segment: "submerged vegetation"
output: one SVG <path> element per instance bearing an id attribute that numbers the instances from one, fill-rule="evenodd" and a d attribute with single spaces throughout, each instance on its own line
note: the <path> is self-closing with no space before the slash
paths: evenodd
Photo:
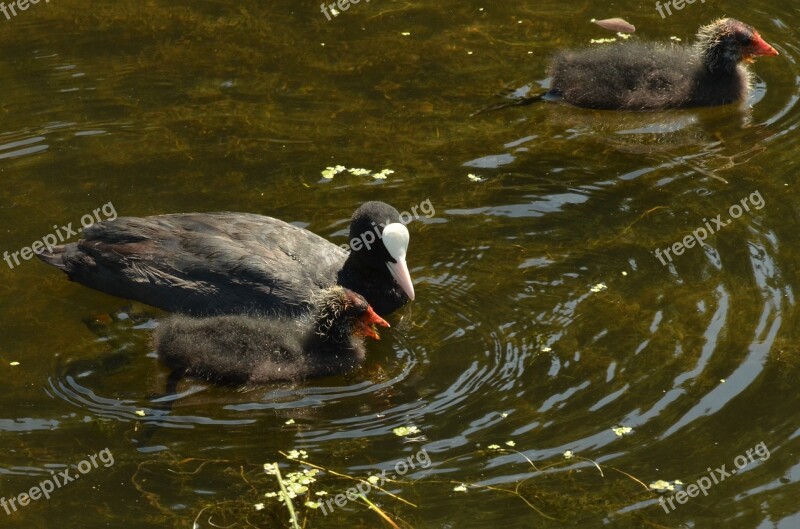
<path id="1" fill-rule="evenodd" d="M 133 481 L 140 493 L 163 513 L 175 516 L 158 495 L 147 490 L 144 475 L 158 472 L 152 467 L 165 465 L 187 488 L 202 469 L 219 468 L 221 479 L 237 478 L 240 484 L 231 489 L 240 493 L 227 500 L 210 502 L 199 508 L 193 522 L 193 528 L 235 527 L 285 527 L 291 529 L 317 526 L 321 517 L 339 518 L 339 522 L 325 521 L 333 526 L 347 526 L 344 520 L 361 511 L 358 517 L 366 522 L 372 512 L 374 526 L 382 525 L 396 529 L 414 529 L 418 507 L 433 508 L 425 502 L 433 490 L 438 495 L 449 489 L 452 494 L 497 495 L 515 498 L 528 511 L 530 520 L 538 519 L 541 527 L 557 527 L 562 523 L 572 524 L 602 516 L 616 518 L 626 523 L 638 523 L 640 527 L 662 527 L 647 509 L 627 509 L 632 505 L 649 506 L 659 498 L 652 487 L 622 469 L 602 465 L 569 451 L 556 458 L 533 463 L 523 452 L 516 450 L 514 441 L 506 441 L 503 446 L 493 444 L 473 452 L 473 456 L 485 458 L 510 456 L 514 459 L 516 482 L 504 484 L 488 484 L 479 479 L 471 483 L 442 478 L 436 471 L 463 456 L 428 464 L 413 476 L 391 478 L 379 469 L 362 476 L 354 476 L 313 463 L 304 449 L 280 453 L 284 461 L 264 464 L 260 473 L 256 465 L 231 466 L 232 462 L 189 459 L 178 461 L 164 459 L 140 464 Z M 675 488 L 664 482 L 663 493 Z"/>
<path id="2" fill-rule="evenodd" d="M 550 53 L 610 35 L 591 21 L 619 14 L 636 23 L 636 39 L 691 38 L 697 25 L 722 15 L 711 1 L 662 22 L 653 8 L 627 1 L 610 12 L 599 2 L 373 1 L 328 22 L 317 7 L 296 2 L 123 0 L 85 3 L 55 0 L 4 23 L 0 38 L 4 86 L 0 250 L 22 248 L 99 204 L 112 202 L 121 217 L 192 211 L 244 211 L 280 217 L 342 245 L 356 204 L 383 199 L 403 211 L 428 201 L 437 215 L 413 220 L 408 257 L 420 294 L 370 350 L 363 369 L 346 377 L 240 392 L 185 381 L 168 412 L 162 392 L 167 376 L 148 345 L 157 310 L 117 310 L 127 302 L 71 284 L 38 264 L 1 270 L 4 392 L 0 430 L 6 441 L 3 494 L 21 493 L 43 474 L 109 445 L 117 464 L 9 521 L 24 526 L 109 526 L 225 528 L 526 527 L 674 528 L 791 526 L 797 514 L 797 341 L 797 127 L 796 37 L 798 14 L 774 13 L 762 2 L 735 6 L 739 18 L 768 29 L 782 56 L 753 67 L 758 76 L 751 107 L 640 115 L 591 112 L 545 103 L 476 115 L 503 87 L 541 89 Z M 658 502 L 762 440 L 775 451 L 771 459 L 668 514 Z M 756 189 L 767 206 L 731 225 L 665 267 L 653 255 Z M 432 464 L 380 483 L 380 473 L 424 447 Z M 334 498 L 355 486 L 355 498 L 339 506 Z M 150 443 L 139 443 L 143 426 L 156 430 Z"/>

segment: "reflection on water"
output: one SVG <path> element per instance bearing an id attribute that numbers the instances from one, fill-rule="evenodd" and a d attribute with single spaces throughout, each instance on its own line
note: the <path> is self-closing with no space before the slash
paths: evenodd
<path id="1" fill-rule="evenodd" d="M 4 389 L 0 428 L 6 443 L 2 497 L 16 496 L 56 469 L 109 447 L 117 463 L 8 517 L 9 526 L 45 526 L 55 512 L 65 526 L 182 526 L 286 527 L 287 513 L 264 494 L 276 487 L 261 465 L 279 460 L 287 473 L 298 467 L 279 453 L 303 448 L 309 461 L 341 474 L 363 478 L 425 449 L 432 464 L 368 497 L 402 527 L 574 526 L 784 528 L 798 527 L 798 418 L 795 286 L 800 284 L 795 187 L 798 76 L 797 8 L 784 6 L 779 13 L 753 3 L 697 4 L 663 22 L 651 6 L 550 2 L 485 5 L 470 1 L 428 5 L 387 1 L 360 4 L 329 21 L 316 7 L 296 4 L 121 2 L 87 6 L 64 0 L 39 6 L 4 24 L 0 42 L 6 52 L 0 158 L 6 183 L 0 191 L 0 251 L 26 247 L 52 229 L 110 202 L 121 217 L 184 211 L 247 211 L 277 216 L 344 244 L 349 216 L 360 201 L 383 199 L 403 211 L 429 200 L 436 214 L 412 222 L 409 263 L 418 300 L 390 317 L 392 329 L 371 345 L 364 368 L 343 377 L 239 391 L 184 380 L 176 395 L 164 396 L 167 372 L 158 364 L 149 341 L 161 312 L 85 289 L 34 261 L 13 269 L 1 266 Z M 495 101 L 493 95 L 508 87 L 541 87 L 549 53 L 605 34 L 588 20 L 625 14 L 643 38 L 692 38 L 697 26 L 725 13 L 754 24 L 782 55 L 754 66 L 759 80 L 747 106 L 640 114 L 581 110 L 546 101 L 469 116 Z M 764 202 L 664 265 L 655 256 L 755 192 Z M 688 486 L 761 443 L 770 453 L 667 513 L 660 503 Z M 325 515 L 296 503 L 313 527 L 376 527 L 381 517 L 356 501 Z M 344 172 L 326 180 L 321 171 L 336 165 L 393 169 L 385 181 Z M 353 483 L 325 471 L 311 489 L 341 493 Z M 685 484 L 659 495 L 650 483 Z M 398 437 L 397 427 L 417 428 Z"/>

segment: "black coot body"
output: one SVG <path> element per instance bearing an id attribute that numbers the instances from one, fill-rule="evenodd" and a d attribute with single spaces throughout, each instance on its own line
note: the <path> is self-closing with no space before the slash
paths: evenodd
<path id="1" fill-rule="evenodd" d="M 198 315 L 249 313 L 296 314 L 310 310 L 312 293 L 339 284 L 362 294 L 379 314 L 389 314 L 414 298 L 414 290 L 405 260 L 409 235 L 396 209 L 382 202 L 367 202 L 354 212 L 350 232 L 350 240 L 373 241 L 370 245 L 357 244 L 348 252 L 313 233 L 274 218 L 253 214 L 233 212 L 173 214 L 140 218 L 124 217 L 96 224 L 84 230 L 82 240 L 56 248 L 39 256 L 45 262 L 61 269 L 74 281 L 115 296 L 136 300 L 168 311 Z"/>
<path id="2" fill-rule="evenodd" d="M 721 19 L 699 29 L 695 46 L 627 42 L 585 50 L 561 52 L 554 57 L 550 68 L 551 84 L 550 95 L 577 106 L 596 109 L 650 110 L 671 108 L 721 105 L 745 100 L 751 86 L 751 74 L 743 62 L 758 56 L 778 55 L 777 51 L 762 39 L 753 27 L 733 19 Z"/>
<path id="3" fill-rule="evenodd" d="M 362 296 L 341 287 L 333 287 L 317 293 L 313 312 L 299 320 L 286 317 L 239 315 L 231 315 L 197 318 L 179 315 L 172 316 L 163 321 L 155 331 L 154 340 L 158 356 L 166 366 L 173 370 L 174 378 L 186 376 L 228 385 L 253 386 L 279 381 L 291 381 L 346 373 L 354 369 L 364 360 L 365 352 L 362 335 L 379 339 L 372 325 L 389 325 L 373 311 Z"/>

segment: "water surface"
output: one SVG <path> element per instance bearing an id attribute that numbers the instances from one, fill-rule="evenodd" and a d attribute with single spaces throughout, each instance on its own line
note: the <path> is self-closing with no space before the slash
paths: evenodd
<path id="1" fill-rule="evenodd" d="M 419 299 L 390 318 L 393 328 L 370 347 L 367 365 L 349 376 L 243 392 L 186 381 L 169 413 L 159 399 L 167 377 L 148 344 L 151 330 L 163 313 L 78 286 L 34 260 L 0 266 L 2 347 L 0 494 L 7 499 L 107 448 L 115 459 L 8 516 L 0 507 L 4 527 L 31 527 L 287 527 L 287 512 L 264 494 L 277 488 L 261 465 L 279 461 L 284 474 L 302 468 L 280 454 L 303 448 L 312 463 L 351 477 L 365 477 L 425 450 L 431 463 L 368 495 L 399 527 L 661 527 L 800 528 L 800 491 L 795 287 L 799 286 L 797 163 L 799 8 L 738 0 L 695 3 L 663 19 L 651 3 L 565 1 L 487 3 L 447 0 L 433 4 L 384 0 L 358 3 L 329 21 L 316 5 L 293 2 L 80 2 L 56 0 L 31 5 L 9 21 L 0 15 L 3 93 L 0 135 L 0 251 L 17 251 L 110 203 L 117 215 L 230 210 L 267 214 L 304 226 L 338 244 L 345 243 L 350 213 L 364 200 L 384 200 L 406 212 L 428 200 L 435 211 L 412 222 L 409 261 Z M 640 38 L 690 40 L 698 26 L 724 14 L 754 24 L 782 55 L 756 63 L 757 84 L 747 106 L 646 114 L 589 111 L 545 103 L 470 116 L 505 88 L 542 87 L 549 53 L 611 35 L 588 21 L 622 15 L 635 24 Z M 355 501 L 326 515 L 296 504 L 308 527 L 388 527 L 376 513 Z M 746 199 L 749 207 L 717 233 L 663 264 L 656 255 Z M 669 513 L 658 504 L 725 464 L 729 472 L 748 450 L 757 455 L 737 472 Z M 336 166 L 396 171 L 384 180 L 344 173 L 325 180 L 323 169 Z M 326 471 L 310 489 L 336 495 L 355 483 Z M 665 495 L 647 489 L 657 480 L 684 483 Z M 392 430 L 414 425 L 420 432 L 399 438 Z"/>

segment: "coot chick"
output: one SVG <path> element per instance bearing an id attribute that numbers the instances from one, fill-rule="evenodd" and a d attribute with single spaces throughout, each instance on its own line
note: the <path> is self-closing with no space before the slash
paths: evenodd
<path id="1" fill-rule="evenodd" d="M 380 315 L 388 315 L 416 297 L 406 262 L 409 234 L 396 209 L 384 202 L 366 202 L 354 212 L 350 227 L 350 252 L 306 230 L 274 218 L 253 214 L 233 212 L 173 214 L 140 218 L 124 217 L 98 223 L 84 230 L 82 241 L 61 246 L 39 255 L 41 260 L 64 271 L 71 280 L 112 295 L 135 300 L 169 311 L 197 315 L 235 314 L 239 313 L 298 314 L 310 310 L 312 293 L 337 284 L 362 294 Z"/>
<path id="2" fill-rule="evenodd" d="M 341 287 L 333 287 L 317 293 L 314 311 L 299 321 L 287 318 L 245 315 L 230 315 L 200 318 L 176 315 L 170 317 L 159 325 L 155 332 L 154 339 L 158 356 L 175 374 L 227 385 L 252 386 L 278 381 L 291 381 L 346 373 L 359 365 L 366 356 L 362 336 L 380 339 L 373 326 L 378 325 L 389 327 L 388 323 L 375 313 L 362 296 Z"/>
<path id="3" fill-rule="evenodd" d="M 779 53 L 762 38 L 754 28 L 735 19 L 723 18 L 699 29 L 695 46 L 627 42 L 585 50 L 561 52 L 555 56 L 550 67 L 551 87 L 548 93 L 576 106 L 598 109 L 650 110 L 671 108 L 721 105 L 744 100 L 749 92 L 752 83 L 751 74 L 745 64 L 758 56 L 775 56 Z"/>

